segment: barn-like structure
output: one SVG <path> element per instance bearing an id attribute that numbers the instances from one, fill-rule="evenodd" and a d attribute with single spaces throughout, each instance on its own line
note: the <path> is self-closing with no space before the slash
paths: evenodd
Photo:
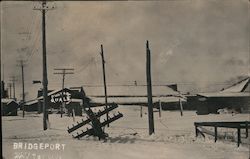
<path id="1" fill-rule="evenodd" d="M 2 98 L 1 99 L 1 115 L 4 116 L 17 116 L 17 111 L 20 106 L 19 105 L 14 99 Z"/>
<path id="2" fill-rule="evenodd" d="M 226 108 L 234 110 L 241 113 L 250 113 L 250 85 L 249 87 L 250 78 L 248 77 L 231 86 L 218 92 L 210 93 L 200 93 L 197 95 L 198 101 L 197 109 L 197 113 L 200 114 L 217 113 L 219 109 L 223 109 Z"/>
<path id="3" fill-rule="evenodd" d="M 141 105 L 146 106 L 148 102 L 147 93 L 147 87 L 144 85 L 137 86 L 135 85 L 131 85 L 129 86 L 111 86 L 107 88 L 107 91 L 108 103 L 116 103 L 120 105 Z M 186 102 L 186 98 L 183 96 L 177 91 L 171 88 L 166 85 L 167 86 L 163 85 L 159 86 L 152 86 L 152 91 L 153 103 L 156 108 L 159 107 L 159 103 L 161 103 L 162 107 L 162 109 L 167 109 L 171 110 L 175 109 L 179 109 L 179 106 L 180 102 Z M 92 106 L 101 106 L 105 104 L 104 88 L 102 87 L 85 87 L 84 90 L 87 96 L 91 99 L 90 102 Z"/>

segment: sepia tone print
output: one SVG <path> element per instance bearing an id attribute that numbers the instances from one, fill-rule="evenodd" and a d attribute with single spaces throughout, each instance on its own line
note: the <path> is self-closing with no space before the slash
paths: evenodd
<path id="1" fill-rule="evenodd" d="M 250 154 L 249 144 L 250 112 L 250 90 L 249 17 L 249 8 L 250 4 L 248 0 L 163 0 L 161 1 L 1 1 L 1 102 L 2 158 L 9 159 L 81 159 L 85 158 L 104 159 L 248 159 Z"/>

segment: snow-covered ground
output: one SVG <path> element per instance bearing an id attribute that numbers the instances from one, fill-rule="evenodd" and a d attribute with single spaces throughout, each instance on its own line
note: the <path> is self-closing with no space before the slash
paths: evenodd
<path id="1" fill-rule="evenodd" d="M 42 119 L 42 114 L 30 113 L 26 113 L 25 119 L 21 116 L 11 117 L 3 117 L 3 156 L 7 159 L 56 159 L 119 159 L 249 159 L 249 138 L 244 140 L 244 131 L 242 131 L 243 143 L 240 147 L 237 147 L 237 143 L 232 141 L 221 139 L 214 143 L 213 137 L 207 135 L 205 139 L 201 137 L 196 138 L 194 131 L 194 122 L 203 121 L 249 121 L 249 114 L 224 114 L 216 115 L 214 114 L 197 116 L 194 111 L 184 111 L 184 116 L 181 117 L 179 111 L 163 111 L 161 119 L 156 111 L 154 114 L 155 128 L 155 134 L 148 136 L 148 127 L 147 108 L 143 107 L 143 118 L 140 117 L 140 108 L 137 106 L 120 106 L 116 111 L 123 113 L 124 117 L 112 123 L 109 128 L 105 128 L 105 132 L 109 134 L 109 139 L 105 142 L 93 137 L 85 137 L 80 140 L 74 139 L 67 132 L 67 127 L 74 123 L 72 117 L 66 117 L 60 118 L 60 114 L 54 114 L 49 116 L 50 124 L 50 129 L 43 132 Z M 19 143 L 32 145 L 37 144 L 46 144 L 52 146 L 56 144 L 65 145 L 64 149 L 57 150 L 45 149 L 36 150 L 33 146 L 32 150 L 26 149 L 16 149 L 13 145 Z M 218 132 L 226 137 L 235 136 L 235 131 L 231 129 L 220 129 L 219 127 Z M 80 120 L 86 117 L 76 117 L 76 121 Z"/>

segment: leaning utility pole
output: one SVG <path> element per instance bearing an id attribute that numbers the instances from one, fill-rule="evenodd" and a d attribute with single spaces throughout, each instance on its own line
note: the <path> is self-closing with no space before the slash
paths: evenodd
<path id="1" fill-rule="evenodd" d="M 48 129 L 48 125 L 47 125 L 49 121 L 47 109 L 48 105 L 48 90 L 47 85 L 48 87 L 47 69 L 47 64 L 46 47 L 46 17 L 45 15 L 47 10 L 51 9 L 46 5 L 46 1 L 43 1 L 42 4 L 41 8 L 34 8 L 34 10 L 40 10 L 42 13 L 42 40 L 43 60 L 43 94 L 43 129 L 46 130 Z"/>
<path id="2" fill-rule="evenodd" d="M 63 71 L 61 72 L 56 72 L 53 74 L 58 74 L 62 75 L 62 97 L 61 95 L 62 100 L 62 104 L 60 109 L 61 117 L 62 119 L 62 113 L 63 115 L 62 111 L 63 113 L 63 109 L 65 106 L 65 102 L 63 100 L 63 92 L 65 85 L 64 87 L 65 83 L 65 75 L 68 74 L 74 74 L 74 72 L 66 72 L 69 71 L 74 71 L 74 69 L 72 68 L 56 68 L 53 70 L 59 71 Z"/>
<path id="3" fill-rule="evenodd" d="M 150 136 L 153 132 L 154 134 L 154 122 L 153 109 L 152 92 L 151 74 L 151 58 L 149 46 L 148 40 L 146 43 L 146 71 L 147 83 L 147 87 L 148 103 L 148 113 L 149 129 L 149 134 Z"/>
<path id="4" fill-rule="evenodd" d="M 16 100 L 15 91 L 15 83 L 17 80 L 15 76 L 11 76 L 10 82 L 11 81 L 12 82 L 13 92 L 13 99 Z"/>
<path id="5" fill-rule="evenodd" d="M 22 77 L 22 99 L 21 106 L 22 106 L 23 118 L 25 115 L 24 105 L 25 101 L 25 96 L 24 81 L 24 60 L 20 60 L 17 62 L 20 62 L 21 71 Z"/>
<path id="6" fill-rule="evenodd" d="M 103 45 L 101 45 L 101 53 L 102 63 L 103 77 L 104 87 L 105 101 L 105 108 L 107 109 L 108 106 L 107 101 L 107 92 L 106 83 L 105 68 L 105 62 L 104 58 Z M 106 114 L 106 120 L 108 120 L 109 119 L 108 112 Z M 107 127 L 109 127 L 109 124 L 107 124 Z"/>

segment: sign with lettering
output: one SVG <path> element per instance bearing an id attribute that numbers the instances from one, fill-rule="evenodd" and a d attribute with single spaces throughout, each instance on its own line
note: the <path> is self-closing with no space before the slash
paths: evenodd
<path id="1" fill-rule="evenodd" d="M 66 102 L 64 103 L 69 104 L 71 101 L 71 94 L 68 92 L 61 92 L 51 95 L 51 102 L 54 103 L 59 103 Z"/>

